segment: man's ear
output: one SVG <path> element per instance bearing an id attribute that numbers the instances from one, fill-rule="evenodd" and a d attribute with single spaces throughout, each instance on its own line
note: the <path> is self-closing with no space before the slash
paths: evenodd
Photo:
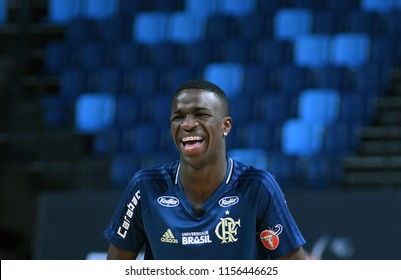
<path id="1" fill-rule="evenodd" d="M 232 118 L 228 116 L 224 118 L 223 127 L 223 129 L 224 133 L 223 131 L 224 136 L 227 136 L 229 133 L 231 129 L 232 125 Z"/>

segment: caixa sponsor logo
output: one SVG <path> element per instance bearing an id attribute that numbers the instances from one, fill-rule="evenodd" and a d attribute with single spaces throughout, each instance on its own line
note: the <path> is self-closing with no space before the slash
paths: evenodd
<path id="1" fill-rule="evenodd" d="M 228 197 L 225 197 L 219 200 L 219 205 L 222 207 L 228 207 L 233 205 L 239 202 L 239 198 L 236 196 L 232 196 Z"/>
<path id="2" fill-rule="evenodd" d="M 167 207 L 175 207 L 179 205 L 179 201 L 176 197 L 168 196 L 162 196 L 157 199 L 159 200 L 157 200 L 160 205 Z"/>

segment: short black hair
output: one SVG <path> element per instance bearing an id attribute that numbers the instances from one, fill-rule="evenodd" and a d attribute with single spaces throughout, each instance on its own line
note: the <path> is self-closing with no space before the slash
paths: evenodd
<path id="1" fill-rule="evenodd" d="M 185 82 L 177 88 L 174 94 L 174 97 L 180 92 L 183 90 L 190 89 L 198 89 L 210 92 L 213 92 L 220 101 L 221 101 L 225 115 L 228 116 L 229 114 L 229 102 L 227 97 L 224 91 L 218 86 L 210 81 L 197 79 L 198 80 L 190 80 Z"/>

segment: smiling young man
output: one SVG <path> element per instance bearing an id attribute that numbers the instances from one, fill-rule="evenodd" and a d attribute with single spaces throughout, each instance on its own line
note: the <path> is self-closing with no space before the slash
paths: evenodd
<path id="1" fill-rule="evenodd" d="M 233 122 L 229 114 L 229 105 L 225 93 L 215 84 L 202 80 L 193 80 L 185 83 L 177 90 L 173 98 L 171 109 L 171 133 L 176 146 L 180 153 L 180 159 L 175 162 L 137 172 L 130 181 L 109 225 L 105 231 L 105 237 L 110 243 L 107 259 L 135 259 L 143 247 L 145 251 L 145 259 L 305 259 L 303 248 L 305 241 L 296 224 L 288 208 L 283 194 L 274 177 L 265 170 L 259 170 L 227 157 L 225 139 L 229 133 Z"/>

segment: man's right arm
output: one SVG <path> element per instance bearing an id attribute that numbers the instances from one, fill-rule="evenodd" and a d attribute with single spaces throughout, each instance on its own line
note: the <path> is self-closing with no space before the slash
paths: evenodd
<path id="1" fill-rule="evenodd" d="M 107 255 L 107 260 L 134 260 L 137 258 L 138 254 L 137 252 L 132 252 L 121 249 L 117 247 L 112 244 L 110 244 Z"/>

